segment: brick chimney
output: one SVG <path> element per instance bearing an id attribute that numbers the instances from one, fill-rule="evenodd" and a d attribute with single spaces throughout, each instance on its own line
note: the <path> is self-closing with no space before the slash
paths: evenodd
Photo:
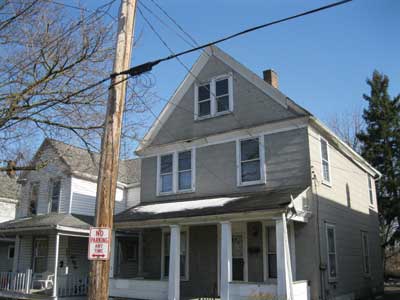
<path id="1" fill-rule="evenodd" d="M 268 83 L 273 87 L 277 89 L 279 88 L 278 79 L 278 77 L 277 73 L 273 70 L 272 69 L 268 69 L 268 70 L 263 71 L 263 76 L 264 80 Z"/>

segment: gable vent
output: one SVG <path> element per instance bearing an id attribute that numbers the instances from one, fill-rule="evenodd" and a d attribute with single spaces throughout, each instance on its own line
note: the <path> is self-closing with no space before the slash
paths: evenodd
<path id="1" fill-rule="evenodd" d="M 274 70 L 270 69 L 263 71 L 263 79 L 273 87 L 277 89 L 279 88 L 278 79 L 278 75 Z"/>

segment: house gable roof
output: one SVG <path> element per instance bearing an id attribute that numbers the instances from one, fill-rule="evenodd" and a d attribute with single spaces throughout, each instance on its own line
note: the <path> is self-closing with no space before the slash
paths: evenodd
<path id="1" fill-rule="evenodd" d="M 100 160 L 100 154 L 96 152 L 89 153 L 87 149 L 82 148 L 52 139 L 46 138 L 34 156 L 33 163 L 38 162 L 42 153 L 49 147 L 53 150 L 62 163 L 66 166 L 69 172 L 76 175 L 84 177 L 91 177 L 91 179 L 96 179 L 98 175 L 98 168 Z M 125 184 L 140 184 L 140 159 L 130 159 L 128 160 L 120 160 L 119 164 L 118 181 Z"/>
<path id="2" fill-rule="evenodd" d="M 195 63 L 164 108 L 159 116 L 154 122 L 138 146 L 135 152 L 139 153 L 146 148 L 150 146 L 152 142 L 160 131 L 162 127 L 180 103 L 186 93 L 195 82 L 197 78 L 211 57 L 215 57 L 224 63 L 260 90 L 285 109 L 291 109 L 303 115 L 308 115 L 309 113 L 290 100 L 281 92 L 272 86 L 236 60 L 216 46 L 212 46 L 205 49 L 202 54 Z"/>

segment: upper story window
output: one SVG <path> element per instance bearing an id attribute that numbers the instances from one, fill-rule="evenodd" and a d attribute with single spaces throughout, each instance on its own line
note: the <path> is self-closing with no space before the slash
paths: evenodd
<path id="1" fill-rule="evenodd" d="M 320 140 L 321 155 L 322 171 L 322 182 L 325 183 L 330 184 L 331 182 L 330 166 L 329 157 L 329 151 L 328 147 L 329 145 L 327 141 L 321 137 Z"/>
<path id="2" fill-rule="evenodd" d="M 194 190 L 194 174 L 193 170 L 194 162 L 194 150 L 186 150 L 188 151 L 177 152 L 169 154 L 159 156 L 158 161 L 158 183 L 157 192 L 159 195 L 166 194 L 181 192 L 188 192 Z"/>
<path id="3" fill-rule="evenodd" d="M 59 210 L 59 205 L 61 190 L 61 180 L 59 179 L 55 179 L 57 180 L 51 180 L 50 183 L 50 191 L 49 208 L 49 212 L 58 212 Z"/>
<path id="4" fill-rule="evenodd" d="M 372 184 L 372 179 L 370 175 L 368 175 L 368 187 L 369 197 L 370 205 L 373 205 L 374 203 L 373 191 Z"/>
<path id="5" fill-rule="evenodd" d="M 259 137 L 255 138 L 247 139 L 237 141 L 237 160 L 238 172 L 237 177 L 238 185 L 247 185 L 263 183 L 265 182 L 265 170 L 264 163 L 265 159 L 264 150 L 264 141 L 263 137 Z"/>
<path id="6" fill-rule="evenodd" d="M 326 224 L 326 228 L 327 250 L 328 272 L 328 276 L 330 280 L 336 280 L 337 278 L 337 261 L 336 240 L 336 233 L 335 226 L 332 224 Z"/>
<path id="7" fill-rule="evenodd" d="M 29 216 L 38 214 L 37 213 L 37 206 L 39 195 L 39 187 L 40 187 L 39 183 L 32 183 L 30 187 L 30 189 L 28 213 Z"/>
<path id="8" fill-rule="evenodd" d="M 215 116 L 227 113 L 233 111 L 233 96 L 232 79 L 232 75 L 223 75 L 216 77 L 212 78 L 209 82 L 199 85 L 195 85 L 195 119 L 201 119 Z"/>

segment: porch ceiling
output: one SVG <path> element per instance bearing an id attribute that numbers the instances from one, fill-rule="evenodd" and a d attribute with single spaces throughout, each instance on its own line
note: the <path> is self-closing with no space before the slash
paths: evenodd
<path id="1" fill-rule="evenodd" d="M 291 201 L 291 197 L 295 198 L 304 191 L 306 187 L 292 187 L 294 188 L 279 189 L 255 193 L 245 194 L 239 194 L 226 196 L 197 198 L 198 199 L 188 199 L 176 201 L 167 201 L 138 205 L 127 210 L 117 215 L 114 220 L 116 225 L 119 223 L 153 220 L 161 220 L 177 218 L 181 218 L 205 216 L 219 215 L 236 213 L 253 212 L 278 209 L 284 209 Z"/>

